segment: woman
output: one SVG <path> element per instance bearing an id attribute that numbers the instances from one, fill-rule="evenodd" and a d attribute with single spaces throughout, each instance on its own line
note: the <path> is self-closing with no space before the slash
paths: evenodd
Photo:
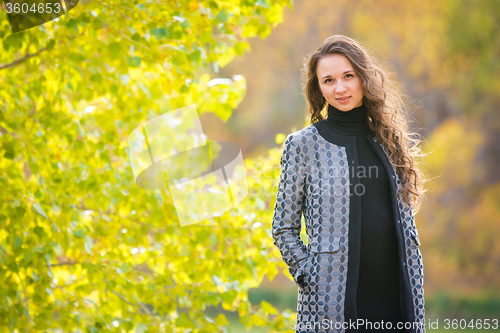
<path id="1" fill-rule="evenodd" d="M 334 35 L 324 41 L 322 45 L 308 57 L 303 72 L 303 84 L 311 117 L 311 125 L 286 137 L 281 160 L 281 171 L 272 225 L 273 238 L 294 281 L 299 288 L 297 313 L 296 332 L 425 332 L 423 280 L 423 267 L 414 215 L 420 205 L 425 180 L 413 157 L 424 155 L 416 146 L 419 141 L 411 137 L 396 94 L 390 90 L 391 81 L 359 43 L 345 36 Z M 308 242 L 306 247 L 300 237 L 302 213 L 304 216 Z M 328 116 L 325 120 L 321 113 L 326 109 Z"/>

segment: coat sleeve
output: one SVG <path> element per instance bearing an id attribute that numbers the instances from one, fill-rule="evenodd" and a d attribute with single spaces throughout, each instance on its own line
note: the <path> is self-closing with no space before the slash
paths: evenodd
<path id="1" fill-rule="evenodd" d="M 296 285 L 302 288 L 306 285 L 303 279 L 305 274 L 304 270 L 309 254 L 305 246 L 300 237 L 301 227 L 301 217 L 305 203 L 305 183 L 306 171 L 304 158 L 300 150 L 300 143 L 291 134 L 285 139 L 283 151 L 280 161 L 281 171 L 273 217 L 272 226 L 273 244 L 279 249 L 284 263 L 288 266 L 288 270 Z"/>

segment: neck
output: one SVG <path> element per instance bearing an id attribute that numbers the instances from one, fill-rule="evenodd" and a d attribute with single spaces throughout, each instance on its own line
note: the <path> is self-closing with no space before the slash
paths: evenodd
<path id="1" fill-rule="evenodd" d="M 327 123 L 341 130 L 348 132 L 366 132 L 370 131 L 368 123 L 368 112 L 367 108 L 365 104 L 347 111 L 342 111 L 336 108 L 329 104 L 328 109 L 328 118 L 326 119 Z"/>

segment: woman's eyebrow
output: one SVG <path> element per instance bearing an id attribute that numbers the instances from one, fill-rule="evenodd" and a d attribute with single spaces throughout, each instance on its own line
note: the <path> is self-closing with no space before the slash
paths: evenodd
<path id="1" fill-rule="evenodd" d="M 350 72 L 355 72 L 352 70 L 348 70 L 343 73 L 343 75 L 344 75 Z M 326 74 L 328 75 L 323 76 L 322 79 L 328 77 L 332 76 L 330 74 Z"/>

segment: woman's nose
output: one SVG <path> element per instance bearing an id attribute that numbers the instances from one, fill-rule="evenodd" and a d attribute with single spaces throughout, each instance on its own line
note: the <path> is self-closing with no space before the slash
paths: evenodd
<path id="1" fill-rule="evenodd" d="M 346 91 L 346 87 L 345 85 L 341 83 L 337 83 L 336 87 L 335 88 L 335 92 L 339 94 L 344 92 Z"/>

